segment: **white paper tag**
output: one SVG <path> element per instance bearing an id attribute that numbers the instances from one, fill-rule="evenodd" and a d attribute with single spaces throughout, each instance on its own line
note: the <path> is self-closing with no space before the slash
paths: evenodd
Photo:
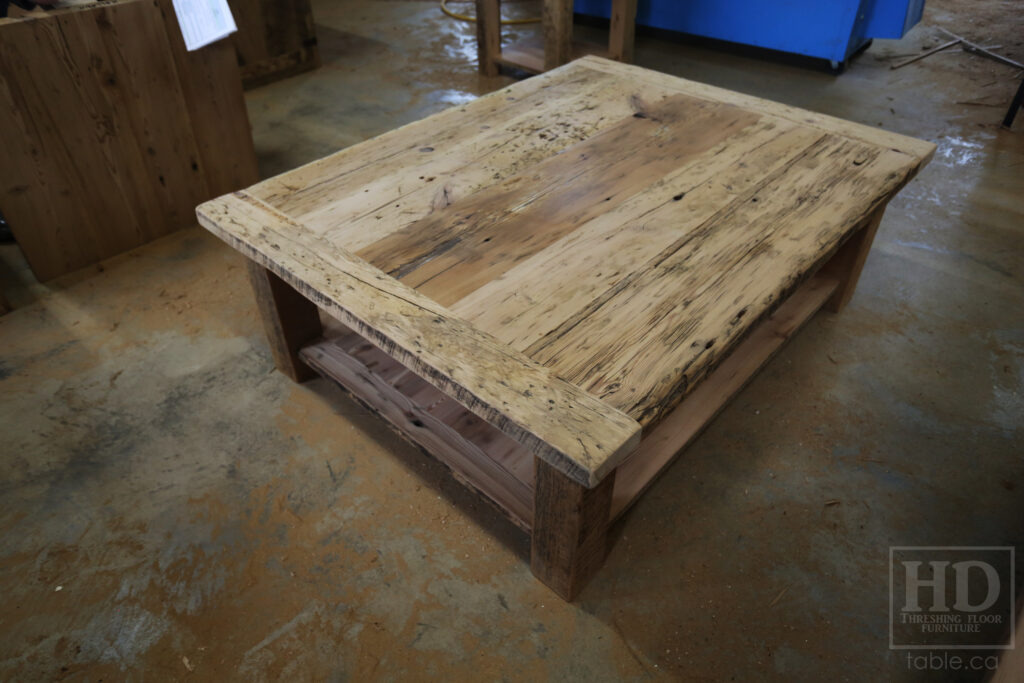
<path id="1" fill-rule="evenodd" d="M 192 51 L 217 41 L 236 31 L 237 28 L 226 0 L 173 0 L 174 8 L 187 50 Z"/>

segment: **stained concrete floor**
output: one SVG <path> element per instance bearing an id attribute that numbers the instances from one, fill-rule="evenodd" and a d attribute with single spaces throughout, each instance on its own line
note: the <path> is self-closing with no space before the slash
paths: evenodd
<path id="1" fill-rule="evenodd" d="M 894 71 L 890 61 L 941 40 L 934 26 L 946 26 L 1022 60 L 1020 15 L 1010 2 L 971 3 L 971 12 L 948 0 L 930 3 L 924 23 L 901 42 L 878 41 L 839 78 L 804 68 L 642 37 L 636 60 L 646 66 L 933 140 L 939 145 L 935 160 L 890 206 L 854 301 L 841 316 L 819 315 L 738 398 L 615 528 L 609 561 L 575 604 L 565 604 L 531 578 L 527 539 L 347 397 L 321 380 L 295 387 L 272 369 L 238 256 L 196 227 L 52 284 L 35 284 L 13 246 L 1 249 L 4 287 L 16 310 L 0 319 L 0 530 L 0 678 L 7 680 L 633 680 L 940 680 L 949 676 L 908 671 L 904 656 L 887 649 L 888 545 L 1023 545 L 1024 397 L 1024 120 L 1011 132 L 996 127 L 1016 83 L 1013 70 L 954 50 Z M 249 93 L 251 118 L 263 173 L 275 173 L 505 84 L 509 78 L 480 79 L 475 72 L 472 28 L 443 17 L 433 2 L 315 0 L 323 68 Z M 521 2 L 511 11 L 527 14 L 537 6 Z"/>

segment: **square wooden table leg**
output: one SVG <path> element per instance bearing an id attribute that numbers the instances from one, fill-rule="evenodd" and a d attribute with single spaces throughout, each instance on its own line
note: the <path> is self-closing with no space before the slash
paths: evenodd
<path id="1" fill-rule="evenodd" d="M 611 10 L 609 48 L 609 58 L 631 64 L 634 56 L 635 28 L 635 22 L 637 7 L 637 0 L 613 0 Z"/>
<path id="2" fill-rule="evenodd" d="M 827 273 L 839 278 L 839 284 L 834 294 L 824 306 L 832 312 L 838 313 L 848 304 L 853 295 L 885 210 L 885 205 L 881 205 L 871 216 L 863 227 L 840 248 L 825 267 Z"/>
<path id="3" fill-rule="evenodd" d="M 534 575 L 564 599 L 571 601 L 603 563 L 607 552 L 607 533 L 610 522 L 610 511 L 615 475 L 614 471 L 593 489 L 587 489 L 540 459 L 535 459 L 535 481 L 534 514 L 531 544 L 531 568 Z"/>
<path id="4" fill-rule="evenodd" d="M 501 53 L 500 0 L 476 0 L 476 27 L 477 35 L 479 72 L 486 76 L 496 76 L 499 72 L 499 66 L 497 60 Z"/>
<path id="5" fill-rule="evenodd" d="M 248 272 L 270 348 L 277 369 L 296 382 L 302 382 L 315 377 L 317 373 L 302 362 L 298 356 L 299 349 L 323 335 L 318 307 L 276 275 L 252 261 L 248 261 Z"/>
<path id="6" fill-rule="evenodd" d="M 573 0 L 544 0 L 542 19 L 544 39 L 544 69 L 549 70 L 568 63 L 572 58 Z"/>

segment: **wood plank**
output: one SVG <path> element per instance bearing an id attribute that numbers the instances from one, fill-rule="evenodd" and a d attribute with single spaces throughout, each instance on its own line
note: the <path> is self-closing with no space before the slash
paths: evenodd
<path id="1" fill-rule="evenodd" d="M 531 569 L 534 575 L 564 599 L 571 601 L 603 563 L 607 552 L 607 530 L 610 519 L 610 508 L 616 473 L 612 473 L 595 488 L 584 488 L 544 462 L 536 459 L 534 503 L 534 525 L 531 540 Z"/>
<path id="2" fill-rule="evenodd" d="M 500 0 L 476 0 L 476 28 L 478 59 L 478 67 L 481 74 L 490 77 L 498 75 L 498 58 L 502 53 L 501 45 Z"/>
<path id="3" fill-rule="evenodd" d="M 362 364 L 366 370 L 401 393 L 423 410 L 427 411 L 456 431 L 488 457 L 518 479 L 532 492 L 533 482 L 533 456 L 519 444 L 448 397 L 353 331 L 329 317 L 325 328 L 325 336 L 330 337 L 330 343 Z"/>
<path id="4" fill-rule="evenodd" d="M 610 513 L 613 520 L 622 515 L 656 479 L 683 449 L 693 441 L 781 348 L 825 303 L 837 288 L 838 280 L 818 275 L 801 286 L 777 311 L 763 321 L 714 371 L 644 438 L 637 450 L 618 468 Z"/>
<path id="5" fill-rule="evenodd" d="M 383 140 L 381 146 L 363 151 L 357 146 L 331 157 L 335 161 L 316 182 L 305 186 L 295 183 L 306 175 L 303 169 L 286 174 L 279 180 L 288 188 L 303 188 L 265 199 L 271 204 L 299 220 L 314 231 L 348 249 L 357 249 L 528 165 L 549 157 L 605 126 L 609 110 L 629 111 L 628 94 L 613 97 L 622 87 L 613 77 L 591 78 L 584 74 L 517 100 L 499 99 L 499 110 L 491 116 L 477 117 L 480 99 L 466 106 L 467 120 L 460 125 L 419 126 L 394 139 Z M 551 107 L 550 101 L 562 96 L 561 107 Z M 257 186 L 258 195 L 263 199 L 265 184 Z M 567 115 L 574 119 L 571 125 L 566 122 Z"/>
<path id="6" fill-rule="evenodd" d="M 385 418 L 400 434 L 425 450 L 460 476 L 460 480 L 491 500 L 516 524 L 525 530 L 530 531 L 533 517 L 532 493 L 526 485 L 495 462 L 456 424 L 452 424 L 403 392 L 357 358 L 345 352 L 338 344 L 328 340 L 310 345 L 301 350 L 302 359 L 324 376 L 338 383 L 369 409 Z M 443 399 L 443 395 L 435 389 L 436 394 Z"/>
<path id="7" fill-rule="evenodd" d="M 650 106 L 636 101 L 634 114 L 531 168 L 388 236 L 358 252 L 361 257 L 445 306 L 452 304 L 590 220 L 599 217 L 700 154 L 757 122 L 757 117 L 731 107 L 720 107 L 693 98 L 675 97 Z"/>
<path id="8" fill-rule="evenodd" d="M 500 128 L 526 112 L 533 112 L 546 100 L 576 88 L 585 87 L 589 77 L 597 74 L 592 70 L 567 74 L 571 69 L 567 68 L 538 78 L 521 81 L 463 104 L 349 146 L 340 151 L 263 181 L 247 189 L 248 193 L 284 212 L 300 215 L 312 212 L 326 203 L 344 196 L 343 189 L 349 185 L 362 191 L 361 180 L 375 178 L 374 168 L 383 173 L 391 166 L 400 167 L 412 163 L 425 145 L 439 148 L 493 128 Z M 605 74 L 595 82 L 604 84 L 617 82 L 615 75 Z"/>
<path id="9" fill-rule="evenodd" d="M 884 213 L 885 205 L 881 205 L 875 212 L 865 226 L 846 242 L 828 264 L 829 271 L 839 279 L 840 285 L 827 306 L 831 312 L 838 313 L 848 304 L 852 297 Z"/>
<path id="10" fill-rule="evenodd" d="M 919 163 L 917 169 L 927 163 L 933 156 L 936 146 L 930 142 L 895 133 L 745 94 L 594 56 L 588 56 L 579 60 L 575 66 L 616 75 L 630 82 L 666 88 L 682 93 L 735 105 L 763 114 L 774 116 L 819 129 L 830 134 L 839 135 L 905 153 L 915 158 Z"/>
<path id="11" fill-rule="evenodd" d="M 81 6 L 5 21 L 0 28 L 0 144 L 6 160 L 0 166 L 0 203 L 37 278 L 47 280 L 114 255 L 194 223 L 194 205 L 214 194 L 243 186 L 255 181 L 255 159 L 233 59 L 225 62 L 218 46 L 186 56 L 177 34 L 171 36 L 159 9 L 152 2 L 130 1 Z"/>
<path id="12" fill-rule="evenodd" d="M 350 355 L 358 361 L 377 377 L 391 385 L 395 385 L 404 374 L 410 371 L 370 342 L 353 332 L 351 334 L 358 338 L 358 342 L 346 348 L 344 339 L 335 342 L 336 346 Z"/>
<path id="13" fill-rule="evenodd" d="M 613 81 L 579 83 L 558 109 L 545 106 L 543 102 L 522 110 L 516 118 L 496 125 L 482 124 L 477 131 L 464 129 L 448 143 L 430 138 L 411 156 L 405 155 L 391 163 L 381 164 L 377 173 L 363 181 L 365 185 L 351 185 L 352 178 L 346 179 L 344 189 L 330 201 L 313 210 L 297 212 L 295 217 L 326 238 L 354 251 L 416 221 L 440 211 L 483 188 L 503 180 L 525 168 L 561 153 L 568 147 L 613 123 L 612 110 L 629 111 L 628 94 L 616 96 L 622 87 Z M 574 117 L 571 125 L 566 122 L 566 116 Z"/>
<path id="14" fill-rule="evenodd" d="M 130 2 L 50 16 L 28 18 L 3 25 L 0 40 L 0 129 L 8 156 L 0 168 L 0 201 L 16 237 L 36 275 L 43 281 L 125 250 L 190 223 L 193 205 L 206 195 L 204 178 L 189 167 L 200 159 L 163 23 L 151 3 Z"/>
<path id="15" fill-rule="evenodd" d="M 572 59 L 573 5 L 573 0 L 543 0 L 542 7 L 542 26 L 544 41 L 544 70 L 550 70 L 567 63 Z"/>
<path id="16" fill-rule="evenodd" d="M 448 144 L 431 139 L 411 158 L 404 156 L 381 166 L 378 173 L 367 179 L 365 187 L 347 185 L 332 200 L 314 210 L 297 213 L 296 217 L 324 238 L 351 250 L 357 250 L 438 212 L 545 160 L 560 154 L 567 148 L 612 125 L 619 117 L 632 114 L 631 99 L 616 81 L 590 81 L 581 83 L 562 99 L 560 107 L 555 108 L 536 102 L 512 120 L 496 125 L 483 124 L 479 135 L 463 132 Z"/>
<path id="17" fill-rule="evenodd" d="M 648 190 L 623 202 L 452 305 L 452 311 L 520 351 L 526 349 L 579 310 L 667 249 L 679 248 L 677 243 L 694 234 L 696 228 L 715 216 L 733 198 L 749 197 L 766 182 L 765 178 L 790 163 L 824 135 L 818 131 L 803 129 L 784 121 L 765 120 L 748 129 L 742 137 L 729 138 L 649 186 Z"/>
<path id="18" fill-rule="evenodd" d="M 460 479 L 490 496 L 524 526 L 532 513 L 534 573 L 569 599 L 603 560 L 608 522 L 622 512 L 802 323 L 829 298 L 852 287 L 872 217 L 926 161 L 931 145 L 696 84 L 588 58 L 515 88 L 429 119 L 257 187 L 267 202 L 242 192 L 200 206 L 202 224 L 370 342 L 365 343 L 343 328 L 334 349 L 341 353 L 352 385 L 362 384 L 366 404 L 383 406 L 407 434 L 425 429 Z"/>
<path id="19" fill-rule="evenodd" d="M 733 344 L 826 259 L 874 212 L 880 201 L 901 188 L 913 166 L 906 155 L 827 135 L 750 198 L 732 204 L 731 209 L 706 222 L 677 250 L 640 269 L 526 350 L 527 355 L 552 368 L 556 373 L 636 418 L 648 430 L 665 414 L 731 349 Z"/>
<path id="20" fill-rule="evenodd" d="M 313 14 L 310 0 L 228 0 L 239 30 L 230 37 L 234 49 L 245 88 L 252 88 L 318 67 L 320 63 Z"/>
<path id="21" fill-rule="evenodd" d="M 230 42 L 223 40 L 193 51 L 186 49 L 171 0 L 159 0 L 159 7 L 176 67 L 199 155 L 199 170 L 206 182 L 205 195 L 194 198 L 194 203 L 248 186 L 259 181 L 258 165 L 235 53 Z"/>
<path id="22" fill-rule="evenodd" d="M 478 415 L 581 485 L 594 487 L 639 444 L 640 428 L 636 422 L 451 314 L 448 310 L 341 249 L 324 244 L 308 234 L 304 227 L 262 202 L 241 192 L 204 203 L 196 210 L 202 225 L 250 258 L 269 269 L 335 317 Z"/>
<path id="23" fill-rule="evenodd" d="M 247 261 L 248 274 L 276 368 L 294 381 L 301 382 L 312 378 L 316 374 L 299 359 L 299 350 L 304 346 L 321 335 L 322 331 L 318 308 L 277 276 L 251 261 Z"/>
<path id="24" fill-rule="evenodd" d="M 635 22 L 637 7 L 637 0 L 612 0 L 611 12 L 608 57 L 613 60 L 632 63 L 634 55 L 635 35 Z"/>
<path id="25" fill-rule="evenodd" d="M 345 249 L 357 250 L 391 232 L 393 225 L 400 228 L 509 176 L 519 172 L 562 150 L 566 145 L 601 130 L 610 121 L 629 112 L 631 97 L 653 102 L 680 91 L 681 79 L 667 77 L 656 82 L 595 70 L 589 58 L 523 82 L 461 107 L 452 109 L 352 148 L 258 185 L 252 192 Z M 573 139 L 552 135 L 571 126 Z"/>
<path id="26" fill-rule="evenodd" d="M 534 473 L 533 456 L 499 431 L 452 401 L 425 382 L 396 384 L 393 379 L 409 371 L 351 331 L 348 336 L 315 343 L 301 352 L 306 362 L 316 366 L 318 372 L 342 384 L 372 410 L 382 414 L 407 437 L 474 483 L 474 487 L 504 509 L 513 521 L 525 529 L 531 528 Z M 838 280 L 819 274 L 801 286 L 777 311 L 763 321 L 705 381 L 649 434 L 617 470 L 610 511 L 612 521 L 625 513 L 679 454 L 694 440 L 837 290 Z M 500 467 L 501 473 L 482 461 L 487 459 Z M 423 429 L 431 432 L 428 438 L 417 438 Z M 479 476 L 473 470 L 483 468 Z"/>

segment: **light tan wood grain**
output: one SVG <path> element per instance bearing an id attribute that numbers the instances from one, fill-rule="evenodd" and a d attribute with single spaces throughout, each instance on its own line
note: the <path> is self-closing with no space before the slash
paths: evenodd
<path id="1" fill-rule="evenodd" d="M 275 273 L 323 309 L 512 438 L 539 457 L 584 486 L 596 486 L 639 442 L 639 425 L 624 414 L 610 407 L 451 314 L 448 310 L 345 251 L 320 244 L 302 226 L 262 202 L 241 192 L 204 203 L 197 210 L 201 224 L 256 262 Z"/>
<path id="2" fill-rule="evenodd" d="M 200 160 L 161 16 L 148 2 L 135 2 L 24 20 L 0 26 L 0 128 L 7 158 L 0 166 L 0 202 L 27 257 L 39 279 L 48 279 L 167 233 L 167 225 L 188 225 L 193 205 L 205 195 L 205 180 L 189 167 Z"/>
<path id="3" fill-rule="evenodd" d="M 646 264 L 525 350 L 527 354 L 637 419 L 648 428 L 677 403 L 755 322 L 768 313 L 872 214 L 880 197 L 887 197 L 903 185 L 912 166 L 907 155 L 828 135 L 785 167 L 768 175 L 769 182 L 701 225 L 677 249 Z"/>
<path id="4" fill-rule="evenodd" d="M 736 105 L 767 115 L 771 115 L 825 131 L 905 153 L 917 159 L 922 166 L 930 160 L 936 148 L 934 143 L 865 125 L 722 88 L 595 56 L 586 56 L 577 61 L 579 67 L 616 75 L 641 87 L 648 86 L 663 87 L 682 93 Z"/>
<path id="5" fill-rule="evenodd" d="M 242 86 L 239 80 L 235 54 L 230 41 L 222 40 L 197 50 L 187 51 L 171 0 L 159 0 L 159 7 L 176 67 L 199 156 L 199 172 L 204 175 L 207 185 L 204 199 L 247 187 L 259 180 L 258 166 Z"/>
<path id="6" fill-rule="evenodd" d="M 498 116 L 469 119 L 465 125 L 446 129 L 419 129 L 404 139 L 404 150 L 394 153 L 387 147 L 372 150 L 374 154 L 393 154 L 374 162 L 348 154 L 342 155 L 331 168 L 329 177 L 279 207 L 328 239 L 354 251 L 552 156 L 606 127 L 631 110 L 629 96 L 614 78 L 582 78 L 570 80 L 553 93 L 547 91 L 512 102 L 506 101 Z M 550 100 L 560 101 L 558 108 L 547 105 Z M 281 202 L 267 200 L 276 206 Z"/>
<path id="7" fill-rule="evenodd" d="M 723 362 L 643 439 L 640 446 L 618 469 L 611 510 L 613 520 L 623 514 L 659 476 L 685 447 L 691 443 L 728 403 L 782 347 L 824 304 L 836 289 L 837 280 L 825 277 L 816 277 L 805 283 L 774 313 L 757 326 Z"/>
<path id="8" fill-rule="evenodd" d="M 691 98 L 676 96 L 649 106 L 637 101 L 634 114 L 560 153 L 395 233 L 358 252 L 360 256 L 442 304 L 450 305 L 585 223 L 614 209 L 689 160 L 758 121 L 757 117 L 733 107 L 723 107 Z"/>
<path id="9" fill-rule="evenodd" d="M 422 156 L 424 147 L 445 150 L 448 145 L 481 135 L 492 135 L 511 125 L 522 115 L 543 110 L 554 100 L 572 94 L 577 88 L 585 91 L 594 83 L 597 87 L 620 82 L 615 76 L 599 74 L 593 70 L 575 71 L 567 67 L 534 79 L 518 82 L 460 106 L 448 109 L 421 120 L 415 121 L 257 184 L 248 190 L 254 196 L 291 215 L 307 219 L 313 214 L 366 189 L 365 184 L 381 175 L 393 173 L 408 166 L 417 167 L 432 160 Z M 384 207 L 391 198 L 376 205 Z M 508 145 L 509 138 L 500 141 Z"/>
<path id="10" fill-rule="evenodd" d="M 520 351 L 529 347 L 563 321 L 687 235 L 726 206 L 732 198 L 743 197 L 762 185 L 769 173 L 787 164 L 824 135 L 819 131 L 802 129 L 786 122 L 762 121 L 740 138 L 728 138 L 649 186 L 646 192 L 631 197 L 452 305 L 452 310 Z M 744 168 L 734 169 L 736 158 L 744 159 Z"/>
<path id="11" fill-rule="evenodd" d="M 414 373 L 396 375 L 438 418 L 468 431 L 487 431 L 481 422 L 461 421 L 453 404 L 436 401 L 435 386 L 582 485 L 594 487 L 636 443 L 635 428 L 650 434 L 752 331 L 861 229 L 931 156 L 932 144 L 606 60 L 586 58 L 257 185 L 251 195 L 228 197 L 200 208 L 203 223 L 245 254 L 264 264 Z M 492 453 L 527 483 L 518 453 Z M 843 296 L 852 293 L 856 272 L 829 273 L 844 279 Z"/>
<path id="12" fill-rule="evenodd" d="M 254 153 L 234 59 L 219 46 L 186 56 L 175 19 L 162 15 L 159 3 L 127 0 L 66 9 L 7 21 L 0 25 L 0 146 L 5 157 L 0 165 L 0 204 L 37 278 L 46 280 L 106 258 L 193 223 L 195 203 L 256 181 Z"/>

